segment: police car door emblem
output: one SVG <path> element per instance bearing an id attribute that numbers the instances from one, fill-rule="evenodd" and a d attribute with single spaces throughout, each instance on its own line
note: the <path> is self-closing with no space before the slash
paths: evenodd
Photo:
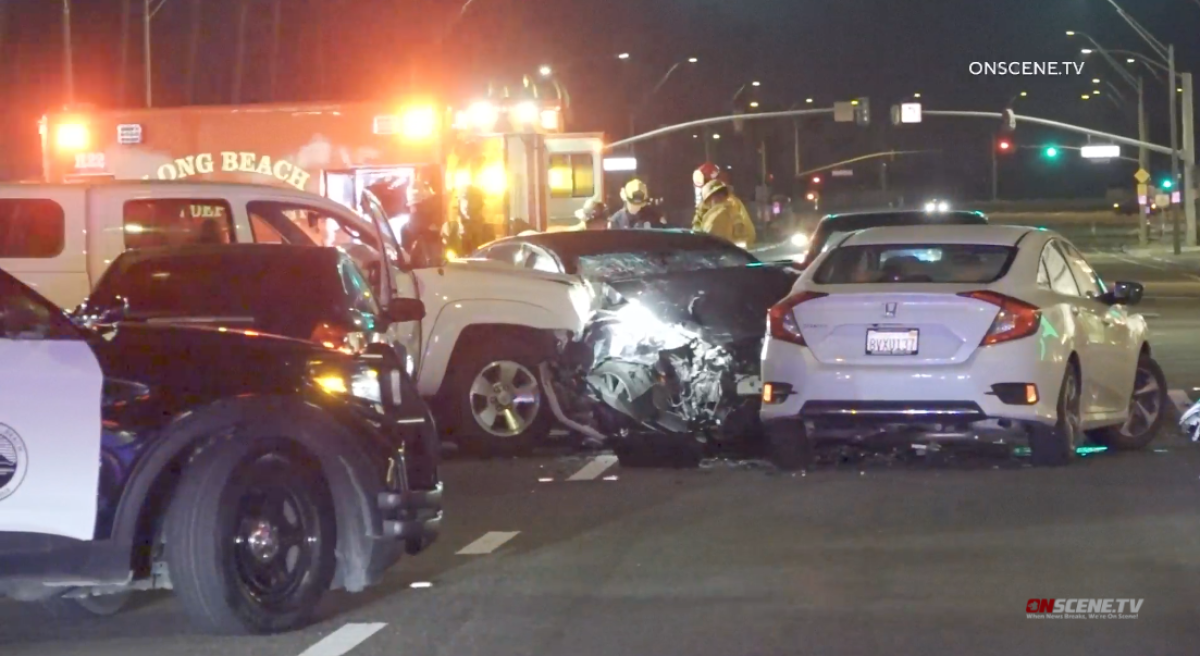
<path id="1" fill-rule="evenodd" d="M 23 441 L 16 431 L 7 425 L 0 423 L 0 500 L 7 498 L 15 492 L 22 482 L 25 475 L 28 463 L 28 457 L 26 447 Z"/>
<path id="2" fill-rule="evenodd" d="M 885 318 L 894 318 L 896 315 L 897 305 L 899 304 L 893 302 L 893 303 L 885 303 L 884 314 Z"/>

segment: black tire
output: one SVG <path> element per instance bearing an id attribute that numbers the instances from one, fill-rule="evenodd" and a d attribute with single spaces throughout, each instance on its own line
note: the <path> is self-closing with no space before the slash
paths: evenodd
<path id="1" fill-rule="evenodd" d="M 1156 438 L 1166 420 L 1169 401 L 1166 378 L 1160 366 L 1152 357 L 1144 354 L 1139 357 L 1130 404 L 1131 421 L 1121 426 L 1114 426 L 1094 431 L 1092 437 L 1099 444 L 1118 450 L 1138 450 L 1146 447 Z"/>
<path id="2" fill-rule="evenodd" d="M 324 480 L 308 458 L 298 455 L 289 441 L 246 440 L 217 443 L 199 454 L 185 470 L 165 519 L 166 558 L 174 590 L 193 623 L 204 631 L 223 634 L 272 634 L 306 626 L 323 594 L 328 590 L 335 574 L 336 523 L 332 500 Z M 249 535 L 266 537 L 260 554 Z M 283 586 L 273 580 L 280 575 Z"/>
<path id="3" fill-rule="evenodd" d="M 44 610 L 54 618 L 66 620 L 85 621 L 91 619 L 110 617 L 120 612 L 127 604 L 131 595 L 130 591 L 121 593 L 81 597 L 68 597 L 58 596 L 43 600 L 41 604 Z"/>
<path id="4" fill-rule="evenodd" d="M 808 468 L 812 465 L 813 459 L 812 443 L 808 436 L 803 421 L 774 421 L 767 426 L 765 432 L 768 450 L 768 459 L 779 469 L 783 471 L 795 471 Z"/>
<path id="5" fill-rule="evenodd" d="M 1072 361 L 1067 367 L 1060 390 L 1057 406 L 1058 420 L 1054 427 L 1035 427 L 1030 436 L 1031 461 L 1034 466 L 1058 467 L 1068 465 L 1075 457 L 1075 449 L 1086 441 L 1086 435 L 1080 427 L 1081 388 L 1078 369 Z"/>
<path id="6" fill-rule="evenodd" d="M 443 388 L 442 408 L 446 411 L 441 423 L 462 452 L 472 455 L 486 457 L 526 455 L 549 435 L 554 423 L 553 413 L 549 406 L 539 368 L 542 359 L 533 353 L 530 348 L 510 336 L 495 341 L 463 345 L 453 358 Z M 515 364 L 521 370 L 514 380 L 523 385 L 530 376 L 536 383 L 537 402 L 526 426 L 518 433 L 508 434 L 498 425 L 501 420 L 499 412 L 490 432 L 476 417 L 476 411 L 489 403 L 487 399 L 472 394 L 472 387 L 479 376 L 490 379 L 496 372 L 504 369 L 506 363 Z M 529 409 L 527 405 L 517 403 L 507 405 L 517 414 L 518 419 L 524 418 L 520 411 Z"/>

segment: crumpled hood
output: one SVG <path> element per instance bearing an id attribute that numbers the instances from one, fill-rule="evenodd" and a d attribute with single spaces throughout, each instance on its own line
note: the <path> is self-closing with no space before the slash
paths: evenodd
<path id="1" fill-rule="evenodd" d="M 636 301 L 661 321 L 668 324 L 699 325 L 703 330 L 705 339 L 715 345 L 765 336 L 766 315 L 769 308 L 789 294 L 798 274 L 782 266 L 754 265 L 745 267 L 702 270 L 660 275 L 607 283 L 628 301 Z"/>

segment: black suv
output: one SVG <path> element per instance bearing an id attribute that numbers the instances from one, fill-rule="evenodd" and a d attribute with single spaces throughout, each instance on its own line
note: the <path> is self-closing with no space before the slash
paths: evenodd
<path id="1" fill-rule="evenodd" d="M 418 554 L 435 540 L 442 516 L 437 434 L 430 414 L 405 371 L 403 352 L 383 344 L 370 344 L 353 355 L 307 341 L 277 337 L 244 327 L 120 321 L 84 328 L 32 290 L 0 270 L 0 596 L 42 602 L 59 611 L 77 615 L 114 613 L 128 591 L 171 587 L 199 628 L 222 633 L 268 633 L 292 629 L 307 622 L 324 591 L 335 587 L 357 592 L 378 581 L 403 553 Z M 389 321 L 412 320 L 422 310 L 411 303 L 388 310 Z M 230 291 L 255 288 L 255 281 L 232 279 Z"/>

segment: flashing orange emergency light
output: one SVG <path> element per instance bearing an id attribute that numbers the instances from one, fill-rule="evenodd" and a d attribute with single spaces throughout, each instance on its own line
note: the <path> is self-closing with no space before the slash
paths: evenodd
<path id="1" fill-rule="evenodd" d="M 407 108 L 401 116 L 401 132 L 404 139 L 417 141 L 430 139 L 437 133 L 437 115 L 433 107 L 427 106 Z"/>
<path id="2" fill-rule="evenodd" d="M 541 127 L 545 130 L 550 131 L 559 131 L 562 129 L 561 124 L 561 112 L 557 109 L 542 110 L 540 118 Z"/>
<path id="3" fill-rule="evenodd" d="M 82 123 L 63 123 L 56 126 L 55 137 L 55 145 L 60 151 L 77 152 L 82 151 L 88 148 L 90 141 L 90 134 L 87 126 Z"/>
<path id="4" fill-rule="evenodd" d="M 512 112 L 514 122 L 521 126 L 528 125 L 532 125 L 539 120 L 539 109 L 536 103 L 530 101 L 526 101 L 518 104 L 513 107 Z"/>

